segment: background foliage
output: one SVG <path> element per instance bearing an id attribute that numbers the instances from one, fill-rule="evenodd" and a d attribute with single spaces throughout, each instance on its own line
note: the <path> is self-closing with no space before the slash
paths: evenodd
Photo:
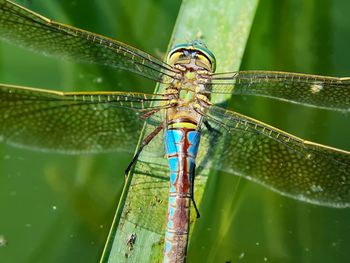
<path id="1" fill-rule="evenodd" d="M 0 152 L 0 233 L 8 242 L 7 247 L 0 247 L 0 262 L 97 262 L 102 250 L 123 183 L 123 171 L 133 155 L 120 153 L 80 156 L 67 156 L 29 151 L 1 145 Z M 350 213 L 348 209 L 341 210 L 314 206 L 280 196 L 253 183 L 221 173 L 219 178 L 211 178 L 201 206 L 202 217 L 196 224 L 190 244 L 189 262 L 223 262 L 227 261 L 256 262 L 348 262 L 350 257 L 348 248 L 350 244 L 349 229 Z M 257 69 L 280 70 L 339 76 L 350 76 L 350 54 L 348 47 L 350 37 L 349 0 L 304 1 L 300 0 L 280 1 L 267 0 L 260 3 L 243 61 L 242 69 Z M 115 38 L 161 57 L 165 53 L 180 4 L 176 1 L 119 1 L 114 0 L 88 1 L 23 0 L 18 2 L 52 19 Z M 0 51 L 0 82 L 44 88 L 66 90 L 128 90 L 152 92 L 154 83 L 127 73 L 93 66 L 80 65 L 41 56 L 1 42 Z M 231 108 L 309 140 L 348 150 L 350 146 L 348 138 L 350 127 L 347 115 L 297 106 L 262 98 L 244 97 L 233 97 Z"/>

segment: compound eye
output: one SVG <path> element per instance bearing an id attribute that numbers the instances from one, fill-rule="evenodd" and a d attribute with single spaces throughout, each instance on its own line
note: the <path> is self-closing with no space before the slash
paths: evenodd
<path id="1" fill-rule="evenodd" d="M 182 51 L 177 51 L 170 55 L 168 59 L 168 63 L 173 66 L 176 64 L 186 64 L 190 63 L 190 59 L 186 53 Z"/>
<path id="2" fill-rule="evenodd" d="M 196 59 L 196 65 L 209 71 L 213 71 L 213 68 L 211 63 L 206 56 L 199 54 L 197 54 Z"/>

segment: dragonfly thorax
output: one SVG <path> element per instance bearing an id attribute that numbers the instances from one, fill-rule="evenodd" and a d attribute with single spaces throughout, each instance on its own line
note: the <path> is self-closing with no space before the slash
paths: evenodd
<path id="1" fill-rule="evenodd" d="M 168 87 L 166 92 L 173 107 L 170 107 L 167 111 L 167 119 L 168 127 L 177 128 L 184 125 L 187 127 L 191 126 L 192 128 L 197 129 L 197 127 L 201 122 L 202 116 L 210 104 L 210 92 L 207 91 L 205 84 L 197 82 L 197 76 L 194 80 L 185 78 L 176 80 Z M 184 76 L 187 74 L 185 72 Z"/>
<path id="2" fill-rule="evenodd" d="M 167 95 L 171 98 L 172 104 L 177 106 L 167 109 L 167 121 L 170 126 L 175 126 L 179 127 L 183 125 L 188 126 L 192 124 L 195 129 L 201 122 L 202 116 L 209 104 L 210 106 L 209 96 L 210 92 L 206 88 L 206 84 L 209 78 L 209 75 L 215 71 L 215 57 L 204 45 L 204 44 L 198 41 L 195 41 L 188 44 L 183 44 L 175 46 L 169 53 L 167 61 L 174 69 L 178 73 L 176 78 L 167 89 Z"/>

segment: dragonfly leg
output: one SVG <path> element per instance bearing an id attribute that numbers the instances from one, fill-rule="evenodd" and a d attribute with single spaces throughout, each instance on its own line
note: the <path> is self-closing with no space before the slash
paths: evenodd
<path id="1" fill-rule="evenodd" d="M 163 125 L 159 125 L 156 129 L 147 136 L 143 141 L 135 154 L 132 160 L 129 164 L 125 171 L 125 177 L 126 179 L 132 167 L 136 162 L 143 149 L 163 128 Z"/>
<path id="2" fill-rule="evenodd" d="M 203 122 L 205 126 L 209 132 L 210 133 L 217 133 L 218 135 L 222 135 L 222 134 L 219 130 L 212 127 L 208 121 L 209 120 L 204 120 Z"/>
<path id="3" fill-rule="evenodd" d="M 153 109 L 141 115 L 140 118 L 146 120 L 146 119 L 154 114 L 160 110 L 158 109 Z"/>
<path id="4" fill-rule="evenodd" d="M 195 165 L 194 165 L 192 174 L 191 179 L 191 199 L 193 203 L 196 213 L 196 217 L 199 218 L 200 216 L 199 209 L 197 207 L 196 203 L 194 199 L 194 186 L 195 170 Z"/>

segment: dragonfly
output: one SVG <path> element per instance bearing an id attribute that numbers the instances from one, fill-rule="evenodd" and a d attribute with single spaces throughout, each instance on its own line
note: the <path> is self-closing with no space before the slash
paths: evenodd
<path id="1" fill-rule="evenodd" d="M 194 179 L 196 172 L 196 160 L 201 140 L 207 140 L 213 145 L 223 145 L 219 155 L 211 156 L 211 149 L 206 153 L 212 161 L 211 166 L 215 169 L 247 178 L 281 194 L 306 202 L 332 207 L 345 208 L 350 206 L 350 152 L 307 141 L 257 120 L 214 104 L 211 100 L 212 94 L 227 94 L 260 96 L 333 111 L 350 112 L 350 78 L 342 78 L 272 71 L 246 71 L 215 73 L 216 61 L 214 54 L 200 41 L 179 44 L 172 48 L 164 61 L 119 41 L 53 21 L 7 0 L 0 0 L 0 38 L 35 51 L 84 63 L 91 63 L 129 71 L 165 85 L 164 92 L 152 94 L 132 92 L 105 91 L 87 92 L 63 92 L 4 84 L 0 84 L 0 136 L 2 141 L 11 145 L 33 149 L 54 151 L 68 154 L 95 153 L 110 151 L 128 151 L 132 144 L 137 144 L 142 128 L 146 123 L 154 127 L 139 146 L 127 170 L 129 172 L 143 150 L 153 139 L 163 135 L 165 153 L 168 160 L 170 182 L 167 219 L 164 243 L 164 262 L 184 262 L 186 258 L 191 204 L 198 210 L 193 199 Z"/>

